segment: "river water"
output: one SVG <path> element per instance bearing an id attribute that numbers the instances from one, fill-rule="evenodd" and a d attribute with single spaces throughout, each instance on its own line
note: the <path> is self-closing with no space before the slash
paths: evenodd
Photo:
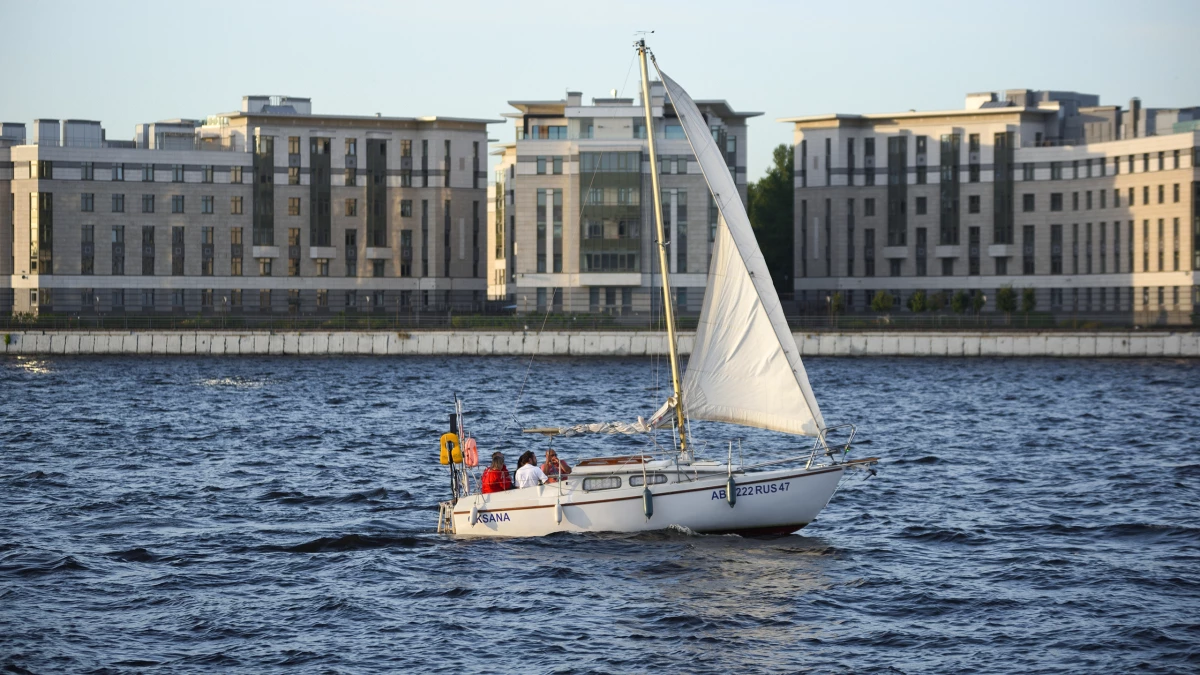
<path id="1" fill-rule="evenodd" d="M 853 422 L 860 428 L 855 455 L 881 457 L 877 477 L 848 479 L 816 522 L 795 535 L 770 539 L 695 535 L 675 529 L 636 535 L 566 535 L 514 540 L 457 540 L 434 534 L 438 502 L 448 490 L 435 447 L 457 392 L 484 456 L 501 448 L 511 460 L 532 441 L 516 427 L 632 418 L 653 412 L 667 382 L 665 365 L 655 360 L 478 358 L 57 358 L 0 358 L 0 667 L 13 672 L 614 672 L 1173 672 L 1200 671 L 1200 384 L 1200 363 L 1183 361 L 967 359 L 811 359 L 805 362 L 828 423 Z M 787 450 L 795 441 L 755 430 L 696 424 L 710 456 L 722 458 L 740 436 L 746 461 Z M 565 439 L 556 444 L 564 459 L 640 449 L 641 440 Z"/>

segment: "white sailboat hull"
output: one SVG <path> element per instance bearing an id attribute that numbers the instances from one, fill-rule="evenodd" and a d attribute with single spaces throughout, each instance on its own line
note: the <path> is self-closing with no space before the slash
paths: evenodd
<path id="1" fill-rule="evenodd" d="M 784 469 L 735 475 L 736 501 L 732 507 L 726 497 L 727 474 L 701 475 L 698 479 L 649 486 L 652 496 L 652 516 L 646 517 L 642 486 L 603 490 L 583 491 L 581 479 L 498 493 L 472 495 L 459 499 L 452 512 L 454 533 L 461 536 L 489 536 L 510 537 L 541 536 L 557 532 L 636 532 L 680 526 L 698 533 L 788 534 L 812 522 L 834 494 L 846 467 L 839 465 L 799 469 Z"/>

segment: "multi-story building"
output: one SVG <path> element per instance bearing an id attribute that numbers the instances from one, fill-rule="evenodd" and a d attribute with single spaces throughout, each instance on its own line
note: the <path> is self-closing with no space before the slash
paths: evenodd
<path id="1" fill-rule="evenodd" d="M 1161 320 L 1185 320 L 1196 308 L 1200 270 L 1200 109 L 1143 109 L 1136 98 L 1127 109 L 1100 105 L 1097 96 L 1067 92 L 1010 90 L 1002 94 L 968 94 L 965 109 L 950 111 L 821 115 L 780 120 L 795 125 L 795 288 L 797 301 L 810 311 L 826 311 L 834 294 L 840 293 L 847 311 L 867 310 L 876 291 L 887 290 L 904 306 L 915 291 L 946 295 L 959 291 L 982 294 L 990 311 L 1000 288 L 1033 289 L 1038 312 L 1146 312 Z"/>
<path id="2" fill-rule="evenodd" d="M 38 120 L 27 144 L 23 125 L 4 125 L 0 151 L 0 285 L 9 290 L 0 310 L 66 313 L 153 312 L 197 313 L 222 311 L 316 313 L 355 310 L 402 312 L 451 307 L 480 308 L 486 299 L 486 129 L 491 120 L 452 118 L 313 115 L 309 98 L 247 96 L 239 111 L 210 116 L 205 121 L 180 119 L 138 126 L 134 141 L 108 141 L 98 121 Z"/>
<path id="3" fill-rule="evenodd" d="M 515 120 L 516 141 L 498 146 L 499 163 L 490 208 L 489 293 L 516 306 L 519 311 L 645 313 L 657 306 L 660 289 L 643 105 L 631 98 L 619 98 L 614 90 L 610 98 L 597 98 L 585 106 L 580 92 L 568 92 L 566 100 L 509 102 L 518 112 L 504 115 Z M 681 311 L 698 311 L 706 284 L 710 250 L 718 216 L 712 197 L 660 82 L 651 84 L 651 105 L 660 163 L 662 201 L 669 248 L 670 271 L 675 300 Z M 724 100 L 697 101 L 736 181 L 741 198 L 746 199 L 747 119 L 761 113 L 735 112 Z"/>

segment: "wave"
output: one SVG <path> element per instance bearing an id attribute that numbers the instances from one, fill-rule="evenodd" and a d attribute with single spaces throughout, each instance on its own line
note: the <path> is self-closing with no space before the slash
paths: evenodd
<path id="1" fill-rule="evenodd" d="M 303 553 L 316 553 L 341 552 L 387 548 L 413 548 L 434 545 L 430 540 L 410 535 L 398 536 L 348 534 L 334 537 L 323 537 L 292 546 L 264 546 L 257 549 L 264 551 Z"/>
<path id="2" fill-rule="evenodd" d="M 299 491 L 272 491 L 258 497 L 258 501 L 275 501 L 283 504 L 298 505 L 319 505 L 344 504 L 383 500 L 388 498 L 389 492 L 383 487 L 363 492 L 353 492 L 345 495 L 335 496 L 330 495 L 322 496 L 311 496 Z M 410 496 L 408 492 L 400 491 L 404 497 Z"/>

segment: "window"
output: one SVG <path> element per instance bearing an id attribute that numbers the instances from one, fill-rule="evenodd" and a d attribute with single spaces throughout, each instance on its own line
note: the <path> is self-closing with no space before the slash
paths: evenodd
<path id="1" fill-rule="evenodd" d="M 154 226 L 142 226 L 142 275 L 154 275 L 155 251 L 155 247 Z"/>
<path id="2" fill-rule="evenodd" d="M 536 172 L 538 175 L 542 175 L 546 174 L 547 162 L 547 158 L 544 156 L 536 156 Z"/>
<path id="3" fill-rule="evenodd" d="M 621 478 L 618 476 L 607 476 L 603 477 L 595 477 L 585 478 L 583 482 L 583 490 L 587 491 L 617 489 L 621 487 Z M 544 288 L 539 288 L 539 296 L 544 296 Z"/>
<path id="4" fill-rule="evenodd" d="M 124 226 L 113 226 L 111 234 L 112 254 L 112 275 L 124 275 Z"/>
<path id="5" fill-rule="evenodd" d="M 356 216 L 357 212 L 357 198 L 346 198 L 345 201 L 345 215 L 348 217 L 352 217 Z"/>
<path id="6" fill-rule="evenodd" d="M 172 275 L 179 276 L 184 275 L 184 227 L 175 225 L 172 229 L 172 255 L 171 259 L 172 263 Z"/>
<path id="7" fill-rule="evenodd" d="M 237 184 L 242 183 L 242 166 L 232 166 L 230 169 L 230 183 Z"/>
<path id="8" fill-rule="evenodd" d="M 260 289 L 259 294 L 259 311 L 269 311 L 271 307 L 271 290 L 267 289 Z"/>
<path id="9" fill-rule="evenodd" d="M 1035 259 L 1034 254 L 1034 225 L 1024 225 L 1023 230 L 1022 252 L 1023 254 L 1022 274 L 1027 275 L 1034 275 L 1034 263 Z"/>
<path id="10" fill-rule="evenodd" d="M 114 194 L 111 196 L 112 204 L 112 212 L 117 213 L 123 213 L 125 209 L 124 206 L 124 194 Z"/>
<path id="11" fill-rule="evenodd" d="M 112 181 L 124 181 L 124 164 L 117 163 L 112 165 Z"/>
<path id="12" fill-rule="evenodd" d="M 634 487 L 642 486 L 646 484 L 666 484 L 668 481 L 666 474 L 656 473 L 650 473 L 644 477 L 640 475 L 634 475 L 629 477 L 628 482 L 629 486 Z"/>
<path id="13" fill-rule="evenodd" d="M 1063 248 L 1063 233 L 1061 224 L 1051 225 L 1051 262 L 1050 273 L 1053 275 L 1061 275 L 1063 272 L 1063 262 L 1062 258 Z"/>
<path id="14" fill-rule="evenodd" d="M 81 162 L 81 180 L 85 180 L 87 181 L 94 180 L 94 162 Z M 1178 157 L 1178 153 L 1176 150 L 1176 161 Z"/>
<path id="15" fill-rule="evenodd" d="M 172 195 L 172 213 L 179 214 L 184 213 L 184 195 Z"/>
<path id="16" fill-rule="evenodd" d="M 979 195 L 970 195 L 968 198 L 968 212 L 972 214 L 976 214 L 980 213 L 981 205 L 981 199 Z"/>
<path id="17" fill-rule="evenodd" d="M 243 243 L 242 232 L 244 228 L 236 227 L 231 229 L 231 276 L 242 276 Z"/>
<path id="18" fill-rule="evenodd" d="M 1031 181 L 1035 180 L 1035 164 L 1033 163 L 1027 162 L 1022 164 L 1022 180 L 1027 181 Z"/>
<path id="19" fill-rule="evenodd" d="M 1063 197 L 1062 193 L 1051 193 L 1050 198 L 1050 211 L 1054 212 L 1063 210 Z"/>
<path id="20" fill-rule="evenodd" d="M 300 144 L 301 138 L 298 136 L 290 136 L 288 139 L 288 154 L 293 155 L 298 155 L 300 152 Z"/>
<path id="21" fill-rule="evenodd" d="M 231 215 L 243 215 L 243 197 L 239 196 L 231 197 Z"/>
<path id="22" fill-rule="evenodd" d="M 901 269 L 902 259 L 889 259 L 890 269 L 890 276 L 895 277 L 901 276 Z"/>
<path id="23" fill-rule="evenodd" d="M 869 217 L 875 215 L 875 198 L 865 198 L 864 201 L 864 215 Z"/>
<path id="24" fill-rule="evenodd" d="M 172 181 L 178 183 L 184 182 L 184 165 L 173 165 L 172 170 Z"/>
<path id="25" fill-rule="evenodd" d="M 272 275 L 272 258 L 259 258 L 259 275 L 264 277 Z"/>
<path id="26" fill-rule="evenodd" d="M 316 262 L 317 276 L 324 277 L 329 277 L 329 259 L 317 259 Z"/>
<path id="27" fill-rule="evenodd" d="M 1080 203 L 1079 196 L 1079 192 L 1072 192 L 1072 210 L 1078 212 Z"/>
<path id="28" fill-rule="evenodd" d="M 1088 190 L 1085 194 L 1086 209 L 1090 210 L 1093 208 L 1092 191 Z"/>
<path id="29" fill-rule="evenodd" d="M 90 275 L 94 274 L 94 225 L 82 225 L 81 236 L 81 275 Z"/>
<path id="30" fill-rule="evenodd" d="M 1099 208 L 1103 209 L 1107 208 L 1107 190 L 1099 190 Z"/>
<path id="31" fill-rule="evenodd" d="M 1165 186 L 1161 184 L 1157 186 L 1157 203 L 1161 204 L 1165 203 Z"/>
<path id="32" fill-rule="evenodd" d="M 1150 202 L 1150 186 L 1143 186 L 1143 205 L 1148 205 Z M 1132 198 L 1131 200 L 1130 200 L 1132 205 Z"/>
<path id="33" fill-rule="evenodd" d="M 318 289 L 316 293 L 316 306 L 319 308 L 328 308 L 328 289 Z M 325 261 L 326 269 L 328 265 L 328 261 Z"/>
<path id="34" fill-rule="evenodd" d="M 288 198 L 288 216 L 300 216 L 300 205 L 301 199 L 297 197 Z"/>
<path id="35" fill-rule="evenodd" d="M 288 185 L 300 185 L 300 168 L 294 166 L 288 168 Z"/>
<path id="36" fill-rule="evenodd" d="M 552 174 L 559 175 L 563 173 L 563 156 L 554 156 L 552 164 Z"/>
<path id="37" fill-rule="evenodd" d="M 155 209 L 155 195 L 142 195 L 142 213 L 154 213 Z"/>
<path id="38" fill-rule="evenodd" d="M 344 184 L 347 186 L 355 186 L 357 183 L 357 172 L 355 167 L 347 167 L 344 171 Z"/>
<path id="39" fill-rule="evenodd" d="M 201 228 L 201 248 L 202 256 L 201 274 L 205 276 L 211 276 L 214 274 L 213 263 L 213 248 L 214 238 L 213 227 L 207 226 Z"/>
<path id="40" fill-rule="evenodd" d="M 1180 199 L 1180 184 L 1177 183 L 1173 185 L 1173 203 L 1179 203 Z"/>
<path id="41" fill-rule="evenodd" d="M 205 165 L 201 167 L 202 183 L 214 183 L 214 167 L 211 165 Z"/>
<path id="42" fill-rule="evenodd" d="M 927 197 L 916 197 L 916 215 L 926 215 L 927 211 Z"/>
<path id="43" fill-rule="evenodd" d="M 356 149 L 356 138 L 347 138 L 345 141 L 345 154 L 348 156 L 354 156 L 357 154 Z"/>
<path id="44" fill-rule="evenodd" d="M 405 199 L 401 200 L 400 207 L 400 213 L 401 217 L 412 217 L 413 209 L 413 204 L 411 199 Z"/>
<path id="45" fill-rule="evenodd" d="M 1051 180 L 1062 180 L 1062 169 L 1061 162 L 1050 162 L 1050 176 Z"/>
<path id="46" fill-rule="evenodd" d="M 1180 169 L 1180 151 L 1177 149 L 1173 151 L 1173 169 Z"/>
<path id="47" fill-rule="evenodd" d="M 151 164 L 143 164 L 141 168 L 141 180 L 144 182 L 154 182 L 154 166 Z"/>
<path id="48" fill-rule="evenodd" d="M 372 277 L 380 278 L 385 276 L 385 260 L 372 260 Z"/>
<path id="49" fill-rule="evenodd" d="M 1022 206 L 1023 212 L 1031 212 L 1035 211 L 1035 195 L 1031 194 L 1022 194 Z"/>
<path id="50" fill-rule="evenodd" d="M 214 214 L 214 197 L 210 195 L 211 196 L 202 196 L 202 205 L 201 214 Z"/>
<path id="51" fill-rule="evenodd" d="M 1143 153 L 1143 172 L 1150 172 L 1150 153 Z"/>
<path id="52" fill-rule="evenodd" d="M 83 212 L 94 212 L 94 193 L 81 193 L 81 205 L 80 210 Z M 1176 186 L 1176 201 L 1178 201 L 1178 186 Z"/>

